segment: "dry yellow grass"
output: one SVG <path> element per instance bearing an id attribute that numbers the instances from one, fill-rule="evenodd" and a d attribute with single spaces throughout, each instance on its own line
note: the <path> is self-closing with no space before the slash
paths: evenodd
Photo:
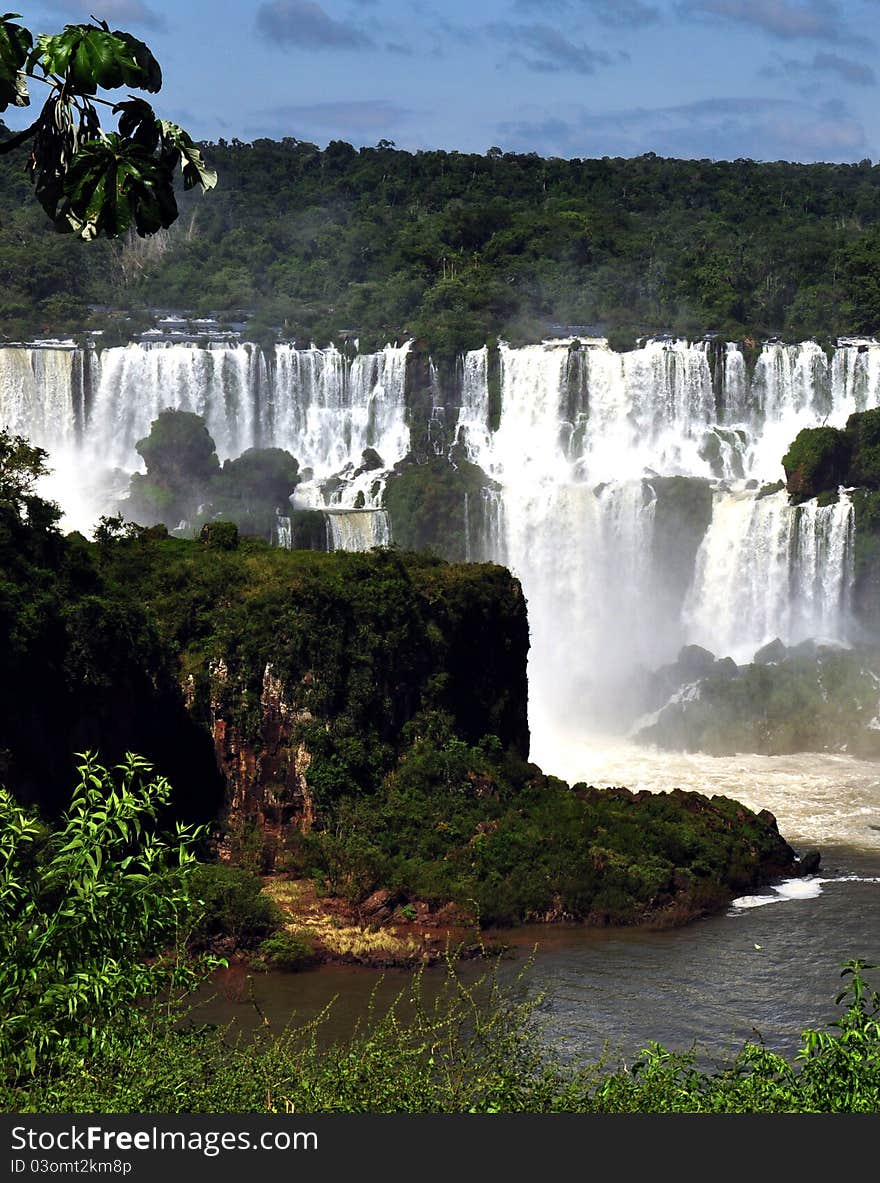
<path id="1" fill-rule="evenodd" d="M 410 933 L 400 935 L 388 929 L 376 929 L 347 921 L 336 913 L 329 911 L 316 896 L 309 881 L 281 880 L 273 879 L 265 884 L 264 890 L 279 907 L 285 916 L 285 929 L 290 932 L 308 930 L 315 943 L 331 955 L 359 960 L 374 960 L 411 961 L 421 957 L 425 948 L 423 941 Z"/>

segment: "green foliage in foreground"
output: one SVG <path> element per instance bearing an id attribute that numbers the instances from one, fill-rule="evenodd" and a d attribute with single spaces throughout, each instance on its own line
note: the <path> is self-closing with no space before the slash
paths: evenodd
<path id="1" fill-rule="evenodd" d="M 158 118 L 147 100 L 131 95 L 115 103 L 96 93 L 124 88 L 156 93 L 162 88 L 162 70 L 147 45 L 122 30 L 111 30 L 106 22 L 66 25 L 60 34 L 36 34 L 9 19 L 20 14 L 6 13 L 0 20 L 0 112 L 12 105 L 22 108 L 30 105 L 28 79 L 41 83 L 34 92 L 49 90 L 39 114 L 26 130 L 1 137 L 0 156 L 26 146 L 24 170 L 33 185 L 34 195 L 58 231 L 91 240 L 102 234 L 112 238 L 134 229 L 142 238 L 170 225 L 178 218 L 174 176 L 180 168 L 184 189 L 215 187 L 217 174 L 207 168 L 189 134 L 175 124 Z M 118 117 L 118 132 L 104 130 L 96 103 Z"/>
<path id="2" fill-rule="evenodd" d="M 374 1014 L 344 1043 L 323 1039 L 320 1020 L 274 1035 L 265 1020 L 257 1038 L 232 1040 L 223 1029 L 190 1025 L 178 989 L 196 983 L 199 966 L 182 955 L 183 942 L 200 904 L 191 876 L 197 832 L 179 827 L 170 840 L 153 830 L 170 791 L 141 758 L 130 756 L 116 778 L 86 755 L 70 809 L 54 832 L 46 831 L 4 791 L 0 798 L 0 1110 L 23 1112 L 874 1112 L 880 1095 L 880 994 L 867 983 L 862 960 L 844 966 L 846 1009 L 831 1031 L 809 1030 L 794 1065 L 759 1046 L 746 1045 L 730 1065 L 711 1075 L 698 1069 L 693 1056 L 674 1055 L 653 1044 L 633 1070 L 563 1064 L 556 1060 L 535 1022 L 540 999 L 524 997 L 521 980 L 503 988 L 494 973 L 469 986 L 457 975 L 452 957 L 432 1003 L 427 1001 L 418 974 L 385 1014 Z M 307 934 L 297 941 L 264 941 L 266 962 L 309 959 Z M 239 894 L 249 908 L 253 892 L 242 882 Z M 208 897 L 212 873 L 200 885 Z"/>
<path id="3" fill-rule="evenodd" d="M 452 967 L 433 1001 L 428 1001 L 418 974 L 384 1015 L 372 1013 L 349 1041 L 329 1043 L 321 1035 L 322 1018 L 275 1035 L 265 1026 L 253 1040 L 232 1039 L 224 1029 L 181 1027 L 164 1014 L 146 1013 L 115 1027 L 97 1054 L 82 1056 L 64 1048 L 49 1070 L 0 1087 L 0 1108 L 22 1112 L 192 1112 L 549 1113 L 856 1113 L 877 1112 L 880 1095 L 880 996 L 865 980 L 866 962 L 853 960 L 842 969 L 848 984 L 837 998 L 847 1006 L 830 1030 L 807 1029 L 793 1062 L 757 1044 L 746 1044 L 731 1061 L 711 1072 L 698 1068 L 695 1053 L 677 1054 L 653 1043 L 632 1068 L 562 1064 L 542 1042 L 536 1016 L 540 998 L 522 998 L 522 982 L 502 987 L 491 972 L 473 986 L 463 983 Z"/>
<path id="4" fill-rule="evenodd" d="M 182 950 L 192 903 L 186 880 L 200 831 L 178 824 L 171 838 L 160 837 L 152 829 L 160 810 L 169 803 L 170 787 L 164 778 L 148 779 L 150 766 L 138 756 L 129 756 L 116 779 L 88 753 L 84 755 L 70 808 L 56 829 L 49 831 L 4 789 L 0 790 L 0 1062 L 8 1073 L 35 1072 L 65 1053 L 94 1054 L 108 1038 L 110 1021 L 145 995 L 193 983 L 193 966 Z"/>

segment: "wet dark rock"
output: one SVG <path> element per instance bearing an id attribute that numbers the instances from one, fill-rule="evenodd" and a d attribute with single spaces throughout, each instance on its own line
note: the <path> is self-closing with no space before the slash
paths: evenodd
<path id="1" fill-rule="evenodd" d="M 787 648 L 778 637 L 773 640 L 756 651 L 753 660 L 755 665 L 762 665 L 775 664 L 785 660 L 788 654 Z"/>
<path id="2" fill-rule="evenodd" d="M 712 671 L 716 661 L 715 655 L 703 647 L 694 644 L 683 647 L 679 652 L 676 663 L 679 669 L 684 676 L 683 680 L 691 680 L 705 675 Z"/>
<path id="3" fill-rule="evenodd" d="M 812 658 L 816 656 L 819 650 L 819 647 L 814 639 L 809 638 L 789 648 L 789 656 L 794 657 L 801 657 Z"/>
<path id="4" fill-rule="evenodd" d="M 715 662 L 711 672 L 713 676 L 724 678 L 734 678 L 738 676 L 740 671 L 736 663 L 731 657 L 728 656 Z"/>
<path id="5" fill-rule="evenodd" d="M 385 467 L 384 462 L 381 457 L 375 449 L 369 447 L 364 449 L 361 456 L 362 462 L 361 466 L 356 471 L 356 476 L 364 472 L 375 471 Z"/>
<path id="6" fill-rule="evenodd" d="M 360 906 L 359 910 L 363 919 L 369 922 L 384 922 L 389 920 L 398 904 L 402 902 L 403 897 L 398 893 L 393 893 L 385 889 L 379 889 L 371 894 Z"/>
<path id="7" fill-rule="evenodd" d="M 819 869 L 821 862 L 821 854 L 818 850 L 812 849 L 801 856 L 797 866 L 797 871 L 800 876 L 805 876 L 815 874 Z"/>

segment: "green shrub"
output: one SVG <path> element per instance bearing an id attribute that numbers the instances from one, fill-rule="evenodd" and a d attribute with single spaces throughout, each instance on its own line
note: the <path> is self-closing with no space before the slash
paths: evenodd
<path id="1" fill-rule="evenodd" d="M 150 778 L 151 766 L 132 754 L 114 776 L 86 753 L 69 809 L 56 829 L 47 830 L 4 789 L 0 789 L 0 1062 L 8 1076 L 34 1073 L 67 1052 L 94 1055 L 111 1036 L 111 1025 L 144 997 L 171 986 L 192 984 L 192 968 L 182 954 L 192 906 L 188 883 L 193 871 L 193 849 L 200 832 L 180 825 L 169 840 L 152 831 L 160 810 L 168 806 L 171 790 L 165 778 Z"/>
<path id="2" fill-rule="evenodd" d="M 329 891 L 357 904 L 378 888 L 437 906 L 452 901 L 490 926 L 561 916 L 598 923 L 635 924 L 682 908 L 685 917 L 719 909 L 731 896 L 731 889 L 749 886 L 791 865 L 794 854 L 772 826 L 725 798 L 682 793 L 633 795 L 624 789 L 574 788 L 499 750 L 491 740 L 472 747 L 438 728 L 435 737 L 416 739 L 377 793 L 367 798 L 347 795 L 329 810 L 324 828 L 314 830 L 296 853 L 303 872 L 321 875 Z"/>
<path id="3" fill-rule="evenodd" d="M 225 551 L 232 551 L 237 549 L 239 545 L 239 533 L 238 526 L 232 521 L 213 521 L 203 524 L 199 534 L 199 540 L 210 549 Z"/>
<path id="4" fill-rule="evenodd" d="M 259 948 L 261 958 L 269 968 L 292 972 L 307 968 L 317 961 L 314 943 L 314 935 L 310 930 L 303 929 L 295 931 L 282 931 L 263 941 Z"/>
<path id="5" fill-rule="evenodd" d="M 851 443 L 853 455 L 847 484 L 861 486 L 873 490 L 880 489 L 880 408 L 852 414 L 847 421 L 845 432 Z"/>
<path id="6" fill-rule="evenodd" d="M 828 426 L 801 429 L 782 460 L 786 475 L 788 492 L 797 500 L 804 500 L 817 496 L 820 492 L 837 489 L 840 484 L 846 483 L 852 452 L 850 440 L 844 432 Z"/>
<path id="7" fill-rule="evenodd" d="M 653 1041 L 630 1067 L 559 1060 L 542 1041 L 539 1019 L 542 998 L 526 992 L 522 976 L 502 987 L 494 971 L 471 985 L 462 981 L 452 966 L 429 1002 L 418 973 L 383 1014 L 373 1010 L 348 1040 L 328 1039 L 321 1028 L 333 1008 L 311 1023 L 276 1033 L 265 1025 L 255 1039 L 231 1043 L 222 1029 L 181 1027 L 179 1013 L 133 1012 L 121 1017 L 110 1039 L 83 1057 L 59 1045 L 50 1070 L 13 1082 L 0 1080 L 0 1109 L 5 1112 L 70 1113 L 331 1113 L 876 1113 L 880 1084 L 880 1001 L 864 975 L 871 965 L 855 959 L 842 968 L 848 983 L 838 999 L 847 1008 L 828 1030 L 807 1029 L 794 1061 L 750 1042 L 710 1073 L 699 1068 L 694 1053 L 674 1053 Z"/>
<path id="8" fill-rule="evenodd" d="M 193 899 L 197 901 L 199 917 L 191 938 L 194 947 L 200 947 L 217 938 L 230 938 L 240 947 L 253 948 L 278 928 L 281 920 L 281 912 L 271 899 L 263 893 L 263 884 L 259 877 L 246 869 L 221 863 L 197 865 L 192 872 L 189 884 Z"/>

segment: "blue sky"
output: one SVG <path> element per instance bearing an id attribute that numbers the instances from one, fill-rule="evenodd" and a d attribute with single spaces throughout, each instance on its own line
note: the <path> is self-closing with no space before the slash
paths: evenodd
<path id="1" fill-rule="evenodd" d="M 360 146 L 385 138 L 408 150 L 437 148 L 483 152 L 495 144 L 504 150 L 566 157 L 640 154 L 721 159 L 856 161 L 880 156 L 880 0 L 408 0 L 270 0 L 222 5 L 215 0 L 45 0 L 22 8 L 23 21 L 34 31 L 56 32 L 64 23 L 95 16 L 145 39 L 162 65 L 165 83 L 154 104 L 161 115 L 183 124 L 198 140 L 292 136 L 320 144 L 340 138 Z M 9 113 L 8 123 L 23 127 L 19 115 Z"/>

